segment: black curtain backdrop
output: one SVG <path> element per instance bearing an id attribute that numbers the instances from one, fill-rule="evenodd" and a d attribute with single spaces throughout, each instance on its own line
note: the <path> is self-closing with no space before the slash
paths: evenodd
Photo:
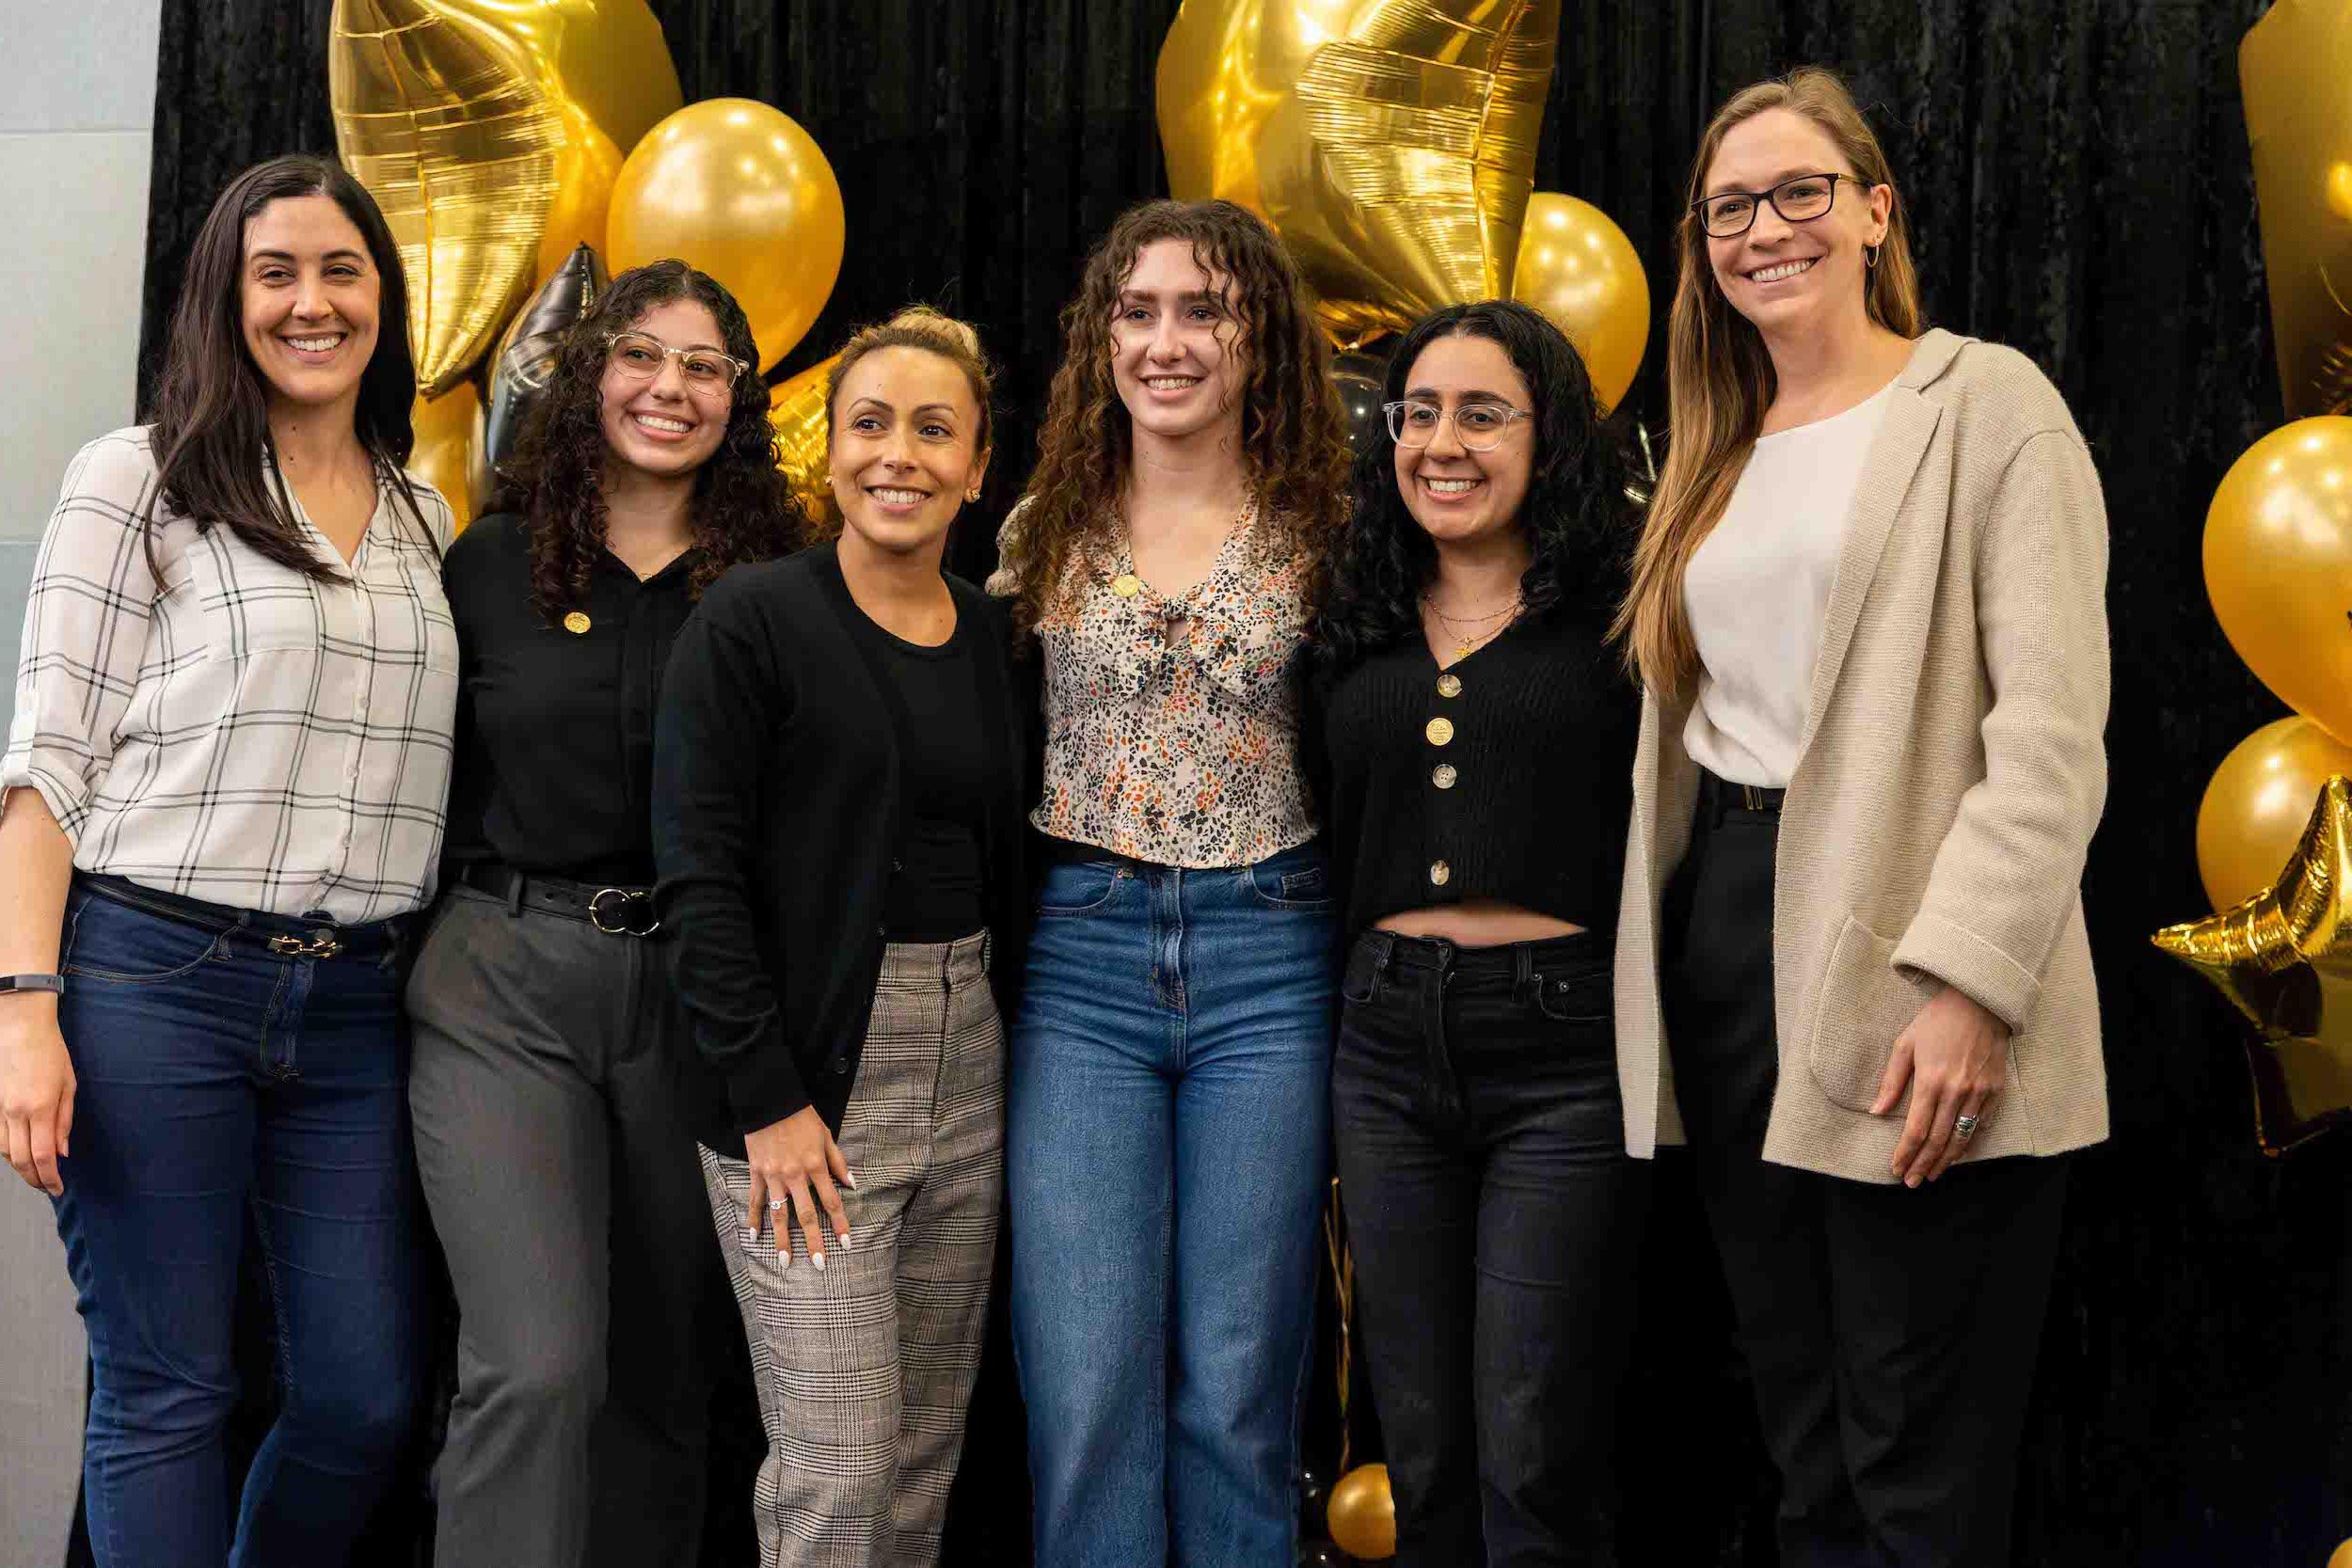
<path id="1" fill-rule="evenodd" d="M 1657 312 L 1649 360 L 1628 405 L 1655 425 L 1663 412 L 1659 355 L 1687 158 L 1712 106 L 1747 81 L 1809 60 L 1843 68 L 1889 148 L 1915 222 L 1931 319 L 2028 352 L 2062 387 L 2101 464 L 2112 530 L 2112 789 L 2086 882 L 2103 990 L 2115 1138 L 2080 1161 L 2022 1467 L 2017 1561 L 2039 1568 L 2090 1564 L 2315 1568 L 2352 1528 L 2352 1135 L 2338 1134 L 2278 1163 L 2254 1151 L 2240 1029 L 2219 1002 L 2146 945 L 2154 926 L 2203 912 L 2190 838 L 2203 782 L 2233 743 L 2282 710 L 2229 652 L 2203 596 L 2198 549 L 2205 505 L 2225 467 L 2280 420 L 2234 53 L 2260 0 L 1635 0 L 1567 7 L 1535 180 L 1608 210 L 1649 262 Z M 690 100 L 733 94 L 771 102 L 809 128 L 840 174 L 848 205 L 849 256 L 831 306 L 780 372 L 812 363 L 856 325 L 919 297 L 976 319 L 1004 367 L 1001 460 L 954 560 L 967 573 L 986 567 L 993 521 L 1018 490 L 1082 253 L 1122 206 L 1165 190 L 1152 103 L 1154 58 L 1177 0 L 655 0 Z M 1771 1494 L 1710 1261 L 1669 1159 L 1627 1425 L 1627 1558 L 1663 1565 L 1772 1563 Z M 325 0 L 167 0 L 163 20 L 142 337 L 148 377 L 191 239 L 215 193 L 239 167 L 284 150 L 331 150 Z M 950 1561 L 1026 1561 L 1021 1434 L 999 1370 L 974 1418 Z M 382 1561 L 419 1562 L 411 1504 L 375 1532 Z M 1247 1194 L 1235 1194 L 1236 1235 L 1247 1236 Z"/>

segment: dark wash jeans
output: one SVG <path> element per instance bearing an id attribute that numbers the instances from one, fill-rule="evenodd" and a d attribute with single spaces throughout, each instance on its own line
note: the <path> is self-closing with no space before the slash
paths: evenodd
<path id="1" fill-rule="evenodd" d="M 78 1081 L 72 1144 L 55 1213 L 89 1339 L 94 1376 L 84 1456 L 89 1541 L 103 1568 L 314 1568 L 342 1562 L 388 1482 L 421 1398 L 419 1279 L 405 1094 L 397 922 L 347 928 L 238 911 L 104 879 L 77 877 L 66 905 L 60 1022 Z M 282 1410 L 250 1466 L 231 1531 L 223 1428 L 237 1397 L 231 1330 L 247 1212 L 260 1237 L 275 1309 Z M 269 937 L 332 931 L 345 951 L 328 958 L 271 952 Z"/>
<path id="2" fill-rule="evenodd" d="M 1362 1349 L 1386 1444 L 1397 1515 L 1397 1568 L 1613 1563 L 1613 1433 L 1649 1193 L 1647 1166 L 1626 1156 L 1612 1022 L 1611 942 L 1596 933 L 1474 950 L 1374 930 L 1357 939 L 1346 967 L 1332 1101 L 1342 1196 L 1356 1267 Z"/>

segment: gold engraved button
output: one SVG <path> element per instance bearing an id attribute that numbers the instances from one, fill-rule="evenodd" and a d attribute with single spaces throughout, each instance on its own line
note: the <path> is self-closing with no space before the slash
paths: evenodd
<path id="1" fill-rule="evenodd" d="M 1141 578 L 1131 573 L 1122 573 L 1113 578 L 1110 585 L 1114 594 L 1122 598 L 1133 598 L 1142 590 Z"/>
<path id="2" fill-rule="evenodd" d="M 1449 672 L 1439 675 L 1437 684 L 1437 689 L 1440 696 L 1450 698 L 1458 696 L 1463 689 L 1459 677 Z"/>
<path id="3" fill-rule="evenodd" d="M 1451 720 L 1444 717 L 1437 717 L 1429 721 L 1424 731 L 1428 742 L 1434 746 L 1443 746 L 1449 743 L 1454 735 L 1454 727 Z"/>
<path id="4" fill-rule="evenodd" d="M 1429 879 L 1433 885 L 1443 886 L 1450 882 L 1451 869 L 1447 862 L 1440 860 L 1432 863 L 1429 872 Z"/>
<path id="5" fill-rule="evenodd" d="M 592 622 L 587 614 L 575 610 L 565 615 L 563 623 L 566 630 L 574 634 L 584 634 L 591 629 Z"/>
<path id="6" fill-rule="evenodd" d="M 1441 764 L 1434 768 L 1431 776 L 1433 784 L 1440 790 L 1451 789 L 1455 784 L 1458 775 L 1455 768 L 1449 764 Z"/>

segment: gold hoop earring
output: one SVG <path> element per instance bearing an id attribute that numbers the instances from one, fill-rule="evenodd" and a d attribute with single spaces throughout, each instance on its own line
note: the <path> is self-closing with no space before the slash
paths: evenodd
<path id="1" fill-rule="evenodd" d="M 1883 241 L 1881 245 L 1867 245 L 1864 247 L 1866 259 L 1866 269 L 1875 268 L 1878 263 L 1880 251 L 1883 245 Z"/>

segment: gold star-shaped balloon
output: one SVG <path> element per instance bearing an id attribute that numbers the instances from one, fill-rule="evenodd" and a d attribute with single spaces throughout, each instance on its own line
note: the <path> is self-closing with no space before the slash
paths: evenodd
<path id="1" fill-rule="evenodd" d="M 2266 1150 L 2276 1153 L 2352 1113 L 2352 921 L 2347 920 L 2345 888 L 2352 867 L 2352 781 L 2336 774 L 2323 785 L 2302 837 L 2273 886 L 2226 911 L 2160 930 L 2151 940 L 2212 982 L 2261 1032 L 2261 1044 L 2249 1048 L 2257 1087 L 2258 1135 Z"/>

